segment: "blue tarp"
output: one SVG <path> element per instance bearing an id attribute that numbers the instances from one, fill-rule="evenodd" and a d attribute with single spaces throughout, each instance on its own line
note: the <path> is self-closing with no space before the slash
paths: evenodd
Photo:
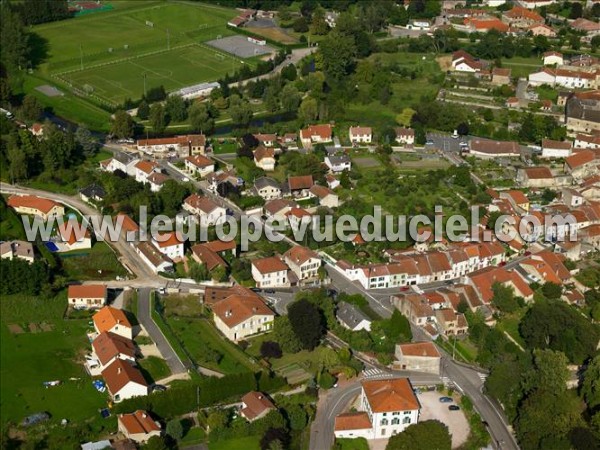
<path id="1" fill-rule="evenodd" d="M 59 250 L 55 243 L 51 242 L 45 242 L 44 244 L 48 249 L 51 252 L 58 252 Z"/>

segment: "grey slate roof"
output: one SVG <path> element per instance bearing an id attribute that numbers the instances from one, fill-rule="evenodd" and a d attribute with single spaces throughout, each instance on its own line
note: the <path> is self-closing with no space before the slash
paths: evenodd
<path id="1" fill-rule="evenodd" d="M 358 324 L 364 320 L 370 322 L 371 322 L 370 318 L 365 314 L 356 306 L 343 301 L 338 303 L 338 307 L 336 313 L 336 318 L 350 329 L 354 329 Z"/>

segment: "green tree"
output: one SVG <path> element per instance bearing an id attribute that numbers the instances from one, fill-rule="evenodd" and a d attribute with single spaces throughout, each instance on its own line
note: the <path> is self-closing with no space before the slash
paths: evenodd
<path id="1" fill-rule="evenodd" d="M 217 410 L 208 415 L 207 420 L 207 425 L 209 426 L 210 432 L 217 430 L 223 429 L 227 425 L 228 421 L 228 417 L 225 411 Z"/>
<path id="2" fill-rule="evenodd" d="M 560 299 L 560 298 L 562 294 L 562 288 L 560 285 L 550 282 L 546 282 L 542 287 L 542 292 L 545 297 L 549 299 Z"/>
<path id="3" fill-rule="evenodd" d="M 149 120 L 152 127 L 155 132 L 159 134 L 163 133 L 167 125 L 167 121 L 165 109 L 162 104 L 156 103 L 151 106 L 150 111 Z"/>
<path id="4" fill-rule="evenodd" d="M 513 287 L 505 286 L 497 282 L 492 285 L 493 296 L 491 301 L 493 306 L 497 308 L 501 311 L 507 313 L 511 313 L 515 311 L 519 308 L 519 304 L 516 297 L 515 298 Z"/>
<path id="5" fill-rule="evenodd" d="M 171 121 L 176 122 L 183 122 L 187 117 L 187 106 L 185 101 L 182 96 L 178 95 L 169 95 L 166 102 L 165 107 L 165 112 Z"/>
<path id="6" fill-rule="evenodd" d="M 211 278 L 217 281 L 222 282 L 227 281 L 229 277 L 227 270 L 224 266 L 220 265 L 218 265 L 210 272 Z"/>
<path id="7" fill-rule="evenodd" d="M 17 70 L 21 68 L 25 63 L 28 50 L 28 36 L 25 30 L 21 18 L 17 12 L 13 10 L 11 2 L 2 2 L 0 5 L 0 16 L 3 18 L 0 21 L 0 61 L 5 67 L 9 74 L 13 74 Z"/>
<path id="8" fill-rule="evenodd" d="M 75 139 L 82 149 L 85 156 L 89 157 L 94 155 L 97 153 L 99 146 L 98 140 L 93 136 L 89 129 L 84 126 L 79 126 L 75 133 Z"/>
<path id="9" fill-rule="evenodd" d="M 307 414 L 304 408 L 300 405 L 296 404 L 293 404 L 286 408 L 287 417 L 291 430 L 303 430 L 307 425 L 308 419 Z"/>
<path id="10" fill-rule="evenodd" d="M 232 119 L 235 124 L 245 126 L 249 125 L 249 124 L 252 119 L 253 115 L 253 111 L 249 103 L 244 101 L 240 101 L 233 104 L 230 98 L 230 107 L 229 112 Z"/>
<path id="11" fill-rule="evenodd" d="M 299 106 L 302 99 L 302 95 L 294 85 L 290 84 L 286 84 L 283 88 L 280 95 L 282 109 L 286 112 L 291 112 L 298 111 Z"/>
<path id="12" fill-rule="evenodd" d="M 111 134 L 115 136 L 120 139 L 130 138 L 133 136 L 135 124 L 132 118 L 126 111 L 122 110 L 117 110 L 114 114 L 111 125 Z"/>
<path id="13" fill-rule="evenodd" d="M 212 133 L 214 131 L 215 123 L 214 119 L 211 116 L 209 110 L 205 104 L 200 102 L 195 102 L 190 106 L 188 115 L 189 119 L 190 125 L 193 131 L 208 134 Z"/>
<path id="14" fill-rule="evenodd" d="M 303 123 L 307 124 L 316 120 L 318 116 L 318 104 L 316 99 L 311 97 L 305 97 L 299 107 L 298 116 Z"/>
<path id="15" fill-rule="evenodd" d="M 325 330 L 323 317 L 317 306 L 308 300 L 304 299 L 300 299 L 292 303 L 288 308 L 288 317 L 293 330 L 296 336 L 300 342 L 303 349 L 312 350 L 319 344 Z"/>
<path id="16" fill-rule="evenodd" d="M 24 97 L 21 109 L 21 115 L 24 121 L 36 121 L 40 119 L 43 109 L 43 108 L 38 99 L 32 95 L 29 94 Z"/>
<path id="17" fill-rule="evenodd" d="M 168 447 L 169 448 L 165 442 L 164 438 L 160 436 L 152 436 L 142 448 L 145 450 L 168 450 Z"/>
<path id="18" fill-rule="evenodd" d="M 322 7 L 317 7 L 314 11 L 312 16 L 311 27 L 311 32 L 316 35 L 325 35 L 330 30 L 325 19 L 325 11 Z"/>
<path id="19" fill-rule="evenodd" d="M 142 120 L 147 120 L 149 116 L 150 112 L 150 107 L 148 103 L 144 100 L 142 100 L 139 105 L 137 111 L 137 117 Z"/>
<path id="20" fill-rule="evenodd" d="M 319 46 L 319 51 L 323 59 L 323 66 L 326 74 L 330 77 L 336 80 L 340 80 L 351 72 L 354 66 L 354 60 L 356 53 L 356 49 L 355 42 L 352 36 L 343 35 L 338 31 L 334 30 L 323 40 Z"/>
<path id="21" fill-rule="evenodd" d="M 297 337 L 287 316 L 279 316 L 275 318 L 274 325 L 274 336 L 276 340 L 280 345 L 283 351 L 287 353 L 295 353 L 301 350 L 301 343 Z"/>
<path id="22" fill-rule="evenodd" d="M 180 419 L 173 419 L 168 422 L 166 426 L 166 434 L 175 440 L 179 440 L 183 437 L 184 431 L 182 423 Z"/>
<path id="23" fill-rule="evenodd" d="M 581 389 L 581 392 L 587 404 L 589 410 L 595 410 L 600 404 L 600 355 L 596 355 L 588 365 L 583 375 L 583 381 Z"/>
<path id="24" fill-rule="evenodd" d="M 391 436 L 387 443 L 386 450 L 450 450 L 452 447 L 451 436 L 446 425 L 436 420 L 427 420 L 409 426 L 404 432 Z"/>

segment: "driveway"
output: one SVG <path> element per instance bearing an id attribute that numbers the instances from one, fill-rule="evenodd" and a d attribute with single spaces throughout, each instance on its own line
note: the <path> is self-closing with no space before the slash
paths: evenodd
<path id="1" fill-rule="evenodd" d="M 458 411 L 450 411 L 447 406 L 454 403 L 439 403 L 439 398 L 444 395 L 434 391 L 428 391 L 417 395 L 422 408 L 419 417 L 419 421 L 432 420 L 437 420 L 443 423 L 447 426 L 452 437 L 452 447 L 457 448 L 467 440 L 469 432 L 469 424 L 462 410 Z"/>
<path id="2" fill-rule="evenodd" d="M 186 373 L 187 369 L 179 358 L 162 332 L 151 317 L 151 306 L 150 297 L 152 290 L 148 288 L 140 288 L 138 291 L 138 320 L 147 332 L 156 345 L 162 356 L 173 374 Z"/>

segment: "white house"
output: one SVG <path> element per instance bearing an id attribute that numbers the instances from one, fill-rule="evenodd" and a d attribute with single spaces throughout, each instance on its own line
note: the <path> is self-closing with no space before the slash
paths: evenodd
<path id="1" fill-rule="evenodd" d="M 598 86 L 597 78 L 598 78 L 596 71 L 589 72 L 582 70 L 569 70 L 560 68 L 555 71 L 556 77 L 555 81 L 556 85 L 574 89 L 592 89 Z"/>
<path id="2" fill-rule="evenodd" d="M 545 85 L 554 86 L 556 82 L 556 74 L 554 70 L 547 68 L 545 68 L 539 71 L 531 73 L 528 77 L 529 85 L 536 87 L 537 86 Z"/>
<path id="3" fill-rule="evenodd" d="M 261 177 L 255 180 L 254 185 L 251 191 L 252 194 L 259 196 L 266 201 L 281 198 L 282 192 L 280 184 L 275 180 L 271 178 L 265 177 Z"/>
<path id="4" fill-rule="evenodd" d="M 259 133 L 253 135 L 259 142 L 262 145 L 268 147 L 274 147 L 277 142 L 277 135 L 275 134 L 267 134 Z"/>
<path id="5" fill-rule="evenodd" d="M 269 412 L 277 409 L 275 406 L 267 396 L 261 392 L 251 391 L 243 396 L 241 399 L 242 404 L 240 409 L 240 413 L 244 418 L 250 422 L 257 420 L 267 415 Z"/>
<path id="6" fill-rule="evenodd" d="M 102 371 L 102 375 L 109 393 L 113 401 L 117 403 L 123 400 L 135 397 L 148 395 L 148 386 L 141 372 L 130 363 L 117 358 L 107 367 Z"/>
<path id="7" fill-rule="evenodd" d="M 253 260 L 251 268 L 252 275 L 257 287 L 262 288 L 290 287 L 290 282 L 288 278 L 288 266 L 280 259 L 276 257 L 269 257 Z"/>
<path id="8" fill-rule="evenodd" d="M 352 331 L 358 331 L 363 330 L 370 331 L 372 320 L 356 306 L 343 301 L 338 303 L 336 313 L 336 318 L 343 327 Z"/>
<path id="9" fill-rule="evenodd" d="M 584 149 L 600 149 L 600 133 L 593 135 L 589 135 L 580 133 L 576 135 L 574 144 L 575 148 Z"/>
<path id="10" fill-rule="evenodd" d="M 324 124 L 322 125 L 312 125 L 304 129 L 300 130 L 300 138 L 301 142 L 305 148 L 309 148 L 314 143 L 324 143 L 332 141 L 332 126 L 329 124 Z"/>
<path id="11" fill-rule="evenodd" d="M 218 205 L 212 200 L 207 197 L 202 197 L 197 194 L 192 194 L 184 200 L 183 209 L 198 217 L 200 224 L 207 226 L 215 225 L 220 219 L 226 217 L 226 209 Z"/>
<path id="12" fill-rule="evenodd" d="M 169 258 L 173 260 L 183 258 L 184 254 L 184 242 L 179 239 L 176 232 L 169 232 L 160 234 L 152 238 L 152 243 L 158 250 Z"/>
<path id="13" fill-rule="evenodd" d="M 165 183 L 169 178 L 168 176 L 160 172 L 155 172 L 151 174 L 146 178 L 146 183 L 149 184 L 150 188 L 152 192 L 159 192 L 162 188 Z"/>
<path id="14" fill-rule="evenodd" d="M 68 292 L 67 296 L 68 300 L 68 305 L 76 309 L 98 309 L 103 307 L 106 302 L 107 296 L 107 289 L 105 285 L 95 284 L 90 284 L 88 285 L 72 285 L 68 286 Z"/>
<path id="15" fill-rule="evenodd" d="M 332 173 L 338 173 L 342 172 L 346 170 L 350 171 L 352 166 L 351 160 L 349 156 L 345 154 L 335 155 L 326 156 L 324 161 L 327 166 Z"/>
<path id="16" fill-rule="evenodd" d="M 136 141 L 138 150 L 149 154 L 162 153 L 173 151 L 187 155 L 200 154 L 205 154 L 206 138 L 203 134 L 191 135 L 176 136 L 164 138 L 146 139 Z"/>
<path id="17" fill-rule="evenodd" d="M 234 294 L 214 304 L 212 308 L 214 321 L 217 328 L 231 341 L 236 342 L 254 334 L 271 331 L 272 330 L 275 314 L 265 303 L 260 297 L 253 295 L 240 295 Z"/>
<path id="18" fill-rule="evenodd" d="M 192 156 L 185 157 L 185 169 L 194 174 L 196 174 L 202 177 L 206 176 L 210 173 L 214 172 L 215 168 L 214 162 L 208 158 L 202 155 L 196 155 Z"/>
<path id="19" fill-rule="evenodd" d="M 97 376 L 117 359 L 121 359 L 135 365 L 136 350 L 135 345 L 132 340 L 110 332 L 103 332 L 94 339 L 92 343 L 92 357 L 99 363 L 97 368 L 92 374 L 92 376 Z"/>
<path id="20" fill-rule="evenodd" d="M 133 339 L 133 329 L 131 324 L 122 310 L 109 306 L 105 306 L 93 315 L 92 319 L 96 333 L 110 332 L 124 337 L 128 339 Z"/>
<path id="21" fill-rule="evenodd" d="M 413 129 L 401 127 L 395 128 L 396 136 L 396 143 L 403 145 L 413 145 L 415 138 L 415 133 Z"/>
<path id="22" fill-rule="evenodd" d="M 133 413 L 125 414 L 120 414 L 117 416 L 118 422 L 118 430 L 127 438 L 139 444 L 144 444 L 152 437 L 161 435 L 161 427 L 158 421 L 153 420 L 149 413 L 143 410 L 138 410 Z"/>
<path id="23" fill-rule="evenodd" d="M 59 252 L 66 252 L 76 250 L 92 249 L 92 244 L 91 235 L 88 228 L 81 224 L 75 219 L 70 219 L 58 224 L 57 229 L 57 239 L 55 244 Z"/>
<path id="24" fill-rule="evenodd" d="M 64 206 L 61 204 L 46 198 L 29 195 L 11 195 L 7 201 L 7 205 L 15 210 L 19 214 L 31 215 L 40 217 L 45 221 L 52 217 L 64 216 Z"/>
<path id="25" fill-rule="evenodd" d="M 352 144 L 367 143 L 372 143 L 372 127 L 363 127 L 357 126 L 355 127 L 349 127 L 349 139 Z"/>
<path id="26" fill-rule="evenodd" d="M 272 148 L 268 148 L 260 144 L 254 151 L 254 162 L 256 166 L 266 171 L 274 171 L 276 162 L 275 157 L 275 150 Z"/>
<path id="27" fill-rule="evenodd" d="M 160 251 L 149 242 L 141 242 L 135 246 L 136 252 L 145 263 L 152 269 L 154 273 L 167 272 L 172 272 L 174 269 L 172 260 Z"/>
<path id="28" fill-rule="evenodd" d="M 362 380 L 362 385 L 360 405 L 361 412 L 354 418 L 355 424 L 348 423 L 347 414 L 336 417 L 334 434 L 338 438 L 349 438 L 364 437 L 368 439 L 386 439 L 405 430 L 409 426 L 418 422 L 419 416 L 420 404 L 414 393 L 412 386 L 407 378 L 394 378 L 378 380 Z M 364 428 L 369 424 L 370 428 Z"/>
<path id="29" fill-rule="evenodd" d="M 571 155 L 573 146 L 572 142 L 568 141 L 558 141 L 547 139 L 542 139 L 542 158 L 565 158 Z"/>
<path id="30" fill-rule="evenodd" d="M 543 54 L 543 65 L 546 66 L 554 65 L 558 66 L 562 66 L 564 63 L 564 58 L 562 53 L 554 51 L 550 51 Z"/>
<path id="31" fill-rule="evenodd" d="M 313 185 L 309 191 L 311 196 L 317 197 L 319 201 L 319 205 L 326 206 L 331 208 L 335 208 L 339 206 L 339 197 L 332 190 L 327 187 L 318 185 Z"/>
<path id="32" fill-rule="evenodd" d="M 301 283 L 311 281 L 315 282 L 318 281 L 318 272 L 321 265 L 321 259 L 317 253 L 306 247 L 299 245 L 295 245 L 286 252 L 283 256 L 285 263 Z"/>
<path id="33" fill-rule="evenodd" d="M 119 153 L 115 153 L 113 157 L 106 160 L 100 161 L 100 168 L 101 170 L 113 173 L 118 170 L 130 176 L 136 176 L 136 170 L 135 166 L 139 160 L 130 154 L 121 152 Z"/>
<path id="34" fill-rule="evenodd" d="M 141 160 L 136 163 L 134 167 L 135 167 L 135 180 L 142 183 L 146 184 L 148 182 L 147 180 L 150 175 L 157 172 L 161 172 L 158 164 L 154 162 L 145 160 Z"/>
<path id="35" fill-rule="evenodd" d="M 395 352 L 396 362 L 393 364 L 400 370 L 404 370 L 431 373 L 439 375 L 440 371 L 441 355 L 433 342 L 413 342 L 411 343 L 397 344 Z"/>

